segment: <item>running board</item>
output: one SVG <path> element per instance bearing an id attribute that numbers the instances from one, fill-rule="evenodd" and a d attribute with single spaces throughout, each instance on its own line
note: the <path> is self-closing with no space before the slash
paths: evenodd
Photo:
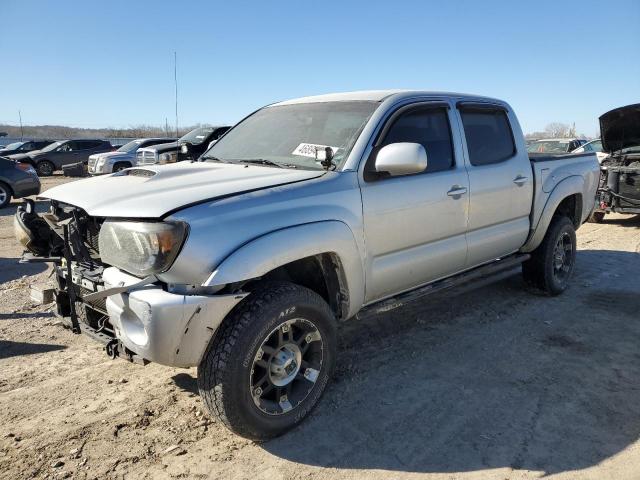
<path id="1" fill-rule="evenodd" d="M 530 258 L 530 254 L 516 254 L 499 260 L 429 284 L 365 306 L 356 316 L 359 320 L 365 318 L 390 311 L 428 295 L 465 284 L 469 283 L 473 289 L 494 282 L 512 275 L 512 269 Z"/>

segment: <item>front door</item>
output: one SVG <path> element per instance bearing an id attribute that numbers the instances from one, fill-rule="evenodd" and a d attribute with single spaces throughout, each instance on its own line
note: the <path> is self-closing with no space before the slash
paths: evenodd
<path id="1" fill-rule="evenodd" d="M 367 163 L 361 189 L 363 205 L 365 238 L 367 253 L 366 276 L 366 303 L 372 302 L 416 287 L 462 270 L 465 266 L 467 247 L 465 235 L 467 226 L 469 188 L 468 177 L 462 158 L 458 158 L 452 134 L 449 109 L 441 104 L 422 103 L 404 107 L 390 118 Z M 382 146 L 399 142 L 422 143 L 427 153 L 428 168 L 422 173 L 396 177 L 385 177 L 374 173 L 375 154 Z"/>

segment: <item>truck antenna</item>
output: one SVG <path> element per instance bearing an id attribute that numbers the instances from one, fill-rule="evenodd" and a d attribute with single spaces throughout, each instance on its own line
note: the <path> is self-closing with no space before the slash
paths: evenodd
<path id="1" fill-rule="evenodd" d="M 21 137 L 21 141 L 22 141 L 24 136 L 23 131 L 23 126 L 22 121 L 21 112 L 22 111 L 18 110 L 19 116 L 20 125 Z"/>

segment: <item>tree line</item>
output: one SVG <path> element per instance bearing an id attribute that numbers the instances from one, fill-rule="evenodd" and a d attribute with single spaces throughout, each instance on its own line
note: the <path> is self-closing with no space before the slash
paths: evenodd
<path id="1" fill-rule="evenodd" d="M 141 125 L 124 128 L 82 128 L 54 125 L 19 126 L 3 124 L 0 124 L 0 132 L 5 132 L 7 137 L 16 138 L 41 139 L 95 138 L 138 138 L 161 137 L 176 137 L 175 127 L 174 129 L 148 125 Z M 177 136 L 181 136 L 198 127 L 208 126 L 208 124 L 199 124 L 179 128 Z"/>

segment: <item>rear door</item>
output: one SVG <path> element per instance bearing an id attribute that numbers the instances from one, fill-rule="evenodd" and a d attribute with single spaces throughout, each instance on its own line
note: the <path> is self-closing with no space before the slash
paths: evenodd
<path id="1" fill-rule="evenodd" d="M 361 188 L 367 256 L 366 265 L 366 302 L 371 302 L 413 288 L 464 269 L 467 248 L 465 236 L 468 210 L 468 179 L 459 145 L 457 133 L 451 126 L 451 112 L 448 104 L 422 102 L 400 108 L 389 118 L 374 146 L 373 151 L 365 166 Z M 422 143 L 427 153 L 428 165 L 424 173 L 392 177 L 376 174 L 374 167 L 376 154 L 383 146 L 400 142 Z"/>
<path id="2" fill-rule="evenodd" d="M 467 234 L 468 252 L 466 267 L 470 268 L 517 251 L 524 244 L 529 232 L 533 190 L 533 174 L 524 142 L 515 143 L 515 138 L 522 138 L 520 128 L 514 115 L 503 106 L 481 103 L 460 102 L 458 106 L 458 112 L 463 129 L 470 188 L 469 225 Z"/>

